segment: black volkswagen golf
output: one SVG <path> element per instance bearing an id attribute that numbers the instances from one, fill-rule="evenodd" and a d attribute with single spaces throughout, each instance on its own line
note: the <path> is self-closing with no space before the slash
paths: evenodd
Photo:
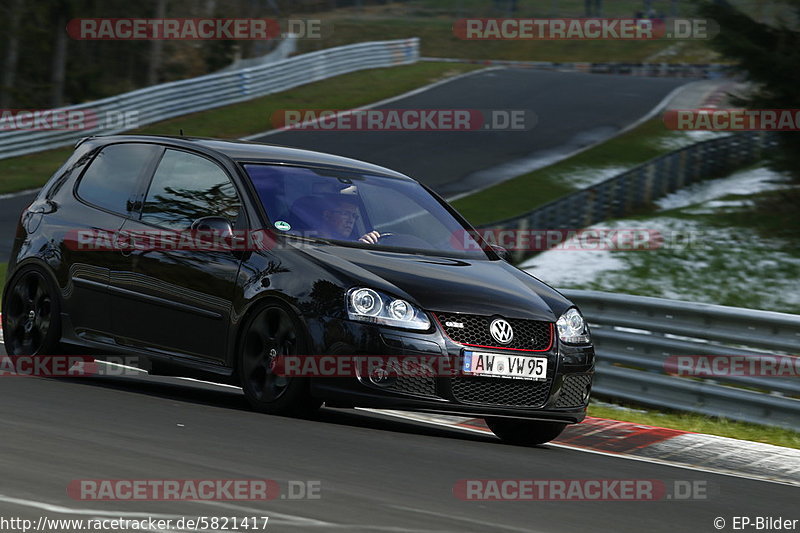
<path id="1" fill-rule="evenodd" d="M 226 140 L 148 136 L 113 136 L 85 138 L 20 217 L 3 295 L 2 321 L 6 347 L 11 356 L 65 353 L 126 354 L 153 374 L 184 375 L 240 385 L 254 409 L 275 414 L 309 414 L 321 405 L 396 409 L 484 417 L 492 430 L 507 443 L 536 444 L 554 439 L 567 425 L 584 419 L 594 370 L 594 353 L 587 325 L 576 307 L 557 291 L 506 262 L 503 249 L 487 244 L 454 209 L 420 183 L 395 171 L 343 157 L 283 147 Z"/>

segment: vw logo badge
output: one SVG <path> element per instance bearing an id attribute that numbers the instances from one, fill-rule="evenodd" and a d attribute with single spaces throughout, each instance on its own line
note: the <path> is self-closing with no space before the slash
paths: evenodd
<path id="1" fill-rule="evenodd" d="M 502 344 L 509 344 L 513 339 L 513 330 L 509 322 L 503 319 L 496 319 L 491 322 L 489 327 L 492 337 L 498 342 Z"/>

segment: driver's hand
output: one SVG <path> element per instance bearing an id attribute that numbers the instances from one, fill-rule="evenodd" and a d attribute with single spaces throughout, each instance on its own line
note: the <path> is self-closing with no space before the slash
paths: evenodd
<path id="1" fill-rule="evenodd" d="M 357 241 L 362 242 L 369 244 L 377 244 L 381 236 L 378 231 L 372 231 L 365 234 Z"/>

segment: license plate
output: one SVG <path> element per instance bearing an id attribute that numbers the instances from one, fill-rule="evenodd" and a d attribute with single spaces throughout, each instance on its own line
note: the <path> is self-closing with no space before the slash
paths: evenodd
<path id="1" fill-rule="evenodd" d="M 464 351 L 463 370 L 466 373 L 474 375 L 542 381 L 546 380 L 548 358 L 521 355 L 503 354 L 482 352 Z"/>

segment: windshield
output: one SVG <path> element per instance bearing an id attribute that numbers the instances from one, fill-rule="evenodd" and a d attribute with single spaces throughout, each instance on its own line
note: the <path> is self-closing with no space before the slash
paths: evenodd
<path id="1" fill-rule="evenodd" d="M 347 245 L 384 249 L 393 249 L 462 258 L 487 259 L 487 255 L 458 220 L 418 183 L 401 179 L 347 172 L 264 164 L 245 164 L 245 168 L 254 186 L 274 230 L 283 234 L 325 240 Z"/>

